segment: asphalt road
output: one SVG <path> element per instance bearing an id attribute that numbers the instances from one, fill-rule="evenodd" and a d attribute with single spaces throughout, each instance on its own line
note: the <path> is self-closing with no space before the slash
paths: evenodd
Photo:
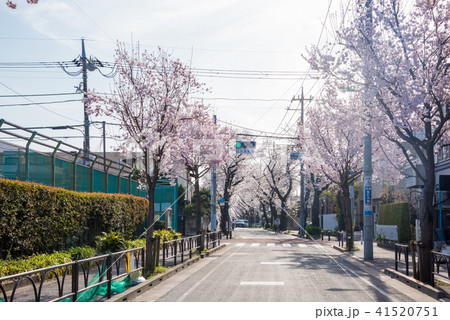
<path id="1" fill-rule="evenodd" d="M 417 292 L 378 271 L 344 255 L 327 244 L 298 238 L 292 235 L 277 234 L 259 229 L 248 229 L 236 228 L 233 234 L 233 239 L 224 239 L 221 243 L 227 243 L 226 247 L 172 277 L 150 290 L 136 297 L 133 301 L 182 302 L 334 302 L 390 302 L 435 301 L 425 295 Z"/>

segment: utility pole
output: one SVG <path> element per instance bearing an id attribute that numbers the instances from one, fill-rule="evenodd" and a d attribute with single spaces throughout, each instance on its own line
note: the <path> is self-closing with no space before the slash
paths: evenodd
<path id="1" fill-rule="evenodd" d="M 374 227 L 372 207 L 372 138 L 370 133 L 366 132 L 364 139 L 364 165 L 363 169 L 364 173 L 364 242 L 364 260 L 373 260 L 373 245 Z M 368 45 L 370 45 L 372 38 L 372 11 L 371 0 L 366 0 L 365 5 L 366 12 L 365 31 L 368 40 Z M 365 83 L 365 94 L 367 97 L 367 88 L 369 81 L 369 77 L 366 70 L 364 71 Z M 364 103 L 367 103 L 366 98 Z"/>
<path id="2" fill-rule="evenodd" d="M 85 139 L 84 148 L 84 156 L 87 157 L 87 156 L 90 151 L 90 144 L 89 121 L 89 117 L 87 113 L 87 107 L 88 109 L 87 100 L 87 60 L 85 50 L 84 39 L 82 39 L 82 53 L 81 57 L 82 67 L 83 89 L 84 118 L 84 141 Z"/>
<path id="3" fill-rule="evenodd" d="M 299 235 L 303 237 L 305 235 L 306 223 L 305 199 L 305 184 L 304 182 L 305 178 L 303 172 L 303 162 L 300 156 L 300 206 L 298 216 L 299 214 L 300 222 Z M 296 101 L 300 101 L 301 105 L 301 117 L 300 119 L 302 127 L 304 124 L 304 101 L 312 101 L 312 97 L 305 99 L 303 92 L 303 86 L 301 89 L 301 96 L 296 98 L 295 95 L 290 102 Z M 297 109 L 288 109 L 289 110 L 299 110 Z"/>
<path id="4" fill-rule="evenodd" d="M 90 152 L 90 127 L 89 116 L 87 112 L 88 107 L 87 94 L 88 90 L 87 83 L 87 72 L 96 70 L 100 72 L 104 77 L 109 78 L 113 78 L 117 74 L 117 70 L 115 66 L 108 63 L 99 61 L 97 58 L 87 58 L 85 48 L 84 39 L 81 39 L 82 43 L 82 51 L 81 56 L 75 59 L 70 63 L 58 63 L 63 70 L 69 75 L 75 77 L 81 75 L 83 80 L 77 88 L 77 92 L 83 92 L 84 120 L 84 139 L 83 148 L 85 163 L 88 163 L 87 159 Z M 77 72 L 69 71 L 66 69 L 71 67 L 82 67 Z M 112 70 L 107 74 L 103 73 L 100 69 L 106 67 Z"/>
<path id="5" fill-rule="evenodd" d="M 106 127 L 106 121 L 102 121 L 102 127 L 103 135 L 102 133 L 103 139 L 103 148 L 104 166 L 104 171 L 106 175 Z M 120 190 L 119 191 L 120 193 Z"/>
<path id="6" fill-rule="evenodd" d="M 216 164 L 212 164 L 214 165 L 211 168 L 211 217 L 211 231 L 215 231 L 217 227 L 216 224 Z M 217 122 L 217 118 L 215 114 L 214 116 L 214 124 L 218 123 Z"/>

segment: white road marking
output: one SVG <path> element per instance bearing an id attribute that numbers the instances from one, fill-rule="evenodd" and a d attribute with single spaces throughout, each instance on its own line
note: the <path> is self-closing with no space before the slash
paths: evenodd
<path id="1" fill-rule="evenodd" d="M 305 244 L 301 244 L 301 243 L 297 245 L 302 248 L 304 248 L 308 246 Z"/>
<path id="2" fill-rule="evenodd" d="M 322 246 L 319 244 L 314 244 L 313 246 L 317 248 L 321 248 Z"/>
<path id="3" fill-rule="evenodd" d="M 281 262 L 260 262 L 260 264 L 265 265 L 299 265 L 302 263 L 298 262 L 283 262 L 279 261 Z"/>
<path id="4" fill-rule="evenodd" d="M 282 244 L 283 247 L 291 247 L 291 244 Z"/>
<path id="5" fill-rule="evenodd" d="M 256 247 L 260 245 L 260 243 L 253 243 L 252 242 L 251 247 Z"/>
<path id="6" fill-rule="evenodd" d="M 275 246 L 275 243 L 267 243 L 267 246 L 270 247 Z"/>
<path id="7" fill-rule="evenodd" d="M 361 280 L 376 290 L 383 295 L 390 299 L 390 298 L 389 294 L 385 291 L 379 288 L 375 285 L 369 281 L 365 279 L 361 276 L 352 270 L 348 268 L 345 268 L 359 278 Z"/>
<path id="8" fill-rule="evenodd" d="M 284 284 L 284 282 L 280 282 L 270 281 L 272 282 L 266 281 L 242 281 L 241 280 L 240 285 L 257 286 L 283 286 Z"/>
<path id="9" fill-rule="evenodd" d="M 234 246 L 241 247 L 245 245 L 245 243 L 238 243 Z"/>

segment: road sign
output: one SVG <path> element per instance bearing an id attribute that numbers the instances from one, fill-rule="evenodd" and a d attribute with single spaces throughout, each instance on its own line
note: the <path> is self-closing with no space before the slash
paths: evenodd
<path id="1" fill-rule="evenodd" d="M 256 142 L 254 141 L 236 141 L 235 148 L 236 146 L 236 153 L 239 154 L 253 154 L 256 146 Z"/>
<path id="2" fill-rule="evenodd" d="M 301 158 L 304 154 L 305 153 L 302 152 L 298 153 L 290 153 L 290 159 L 295 160 L 297 160 Z"/>

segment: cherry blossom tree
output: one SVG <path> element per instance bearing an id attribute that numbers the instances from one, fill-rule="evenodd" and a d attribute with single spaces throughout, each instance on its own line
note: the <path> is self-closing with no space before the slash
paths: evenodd
<path id="1" fill-rule="evenodd" d="M 6 5 L 10 8 L 12 9 L 16 9 L 17 7 L 17 3 L 13 1 L 6 1 Z M 40 1 L 38 0 L 27 0 L 27 3 L 32 4 L 36 4 Z"/>
<path id="2" fill-rule="evenodd" d="M 147 222 L 147 253 L 146 273 L 151 272 L 154 267 L 151 258 L 151 238 L 153 233 L 155 220 L 154 193 L 158 181 L 162 176 L 171 177 L 176 173 L 177 167 L 172 150 L 177 148 L 183 141 L 176 130 L 184 123 L 185 118 L 190 115 L 189 108 L 192 104 L 189 100 L 190 94 L 200 94 L 206 91 L 204 84 L 198 82 L 187 66 L 161 49 L 155 53 L 141 52 L 138 44 L 129 51 L 124 44 L 118 44 L 115 59 L 119 76 L 115 78 L 111 93 L 107 95 L 99 94 L 94 91 L 89 93 L 88 100 L 90 107 L 89 112 L 97 116 L 102 115 L 115 119 L 120 125 L 121 135 L 117 141 L 121 141 L 118 148 L 124 154 L 136 151 L 140 151 L 144 156 L 146 187 L 149 203 L 149 210 Z"/>
<path id="3" fill-rule="evenodd" d="M 448 86 L 449 81 L 450 43 L 450 2 L 442 0 L 417 0 L 410 8 L 401 0 L 377 1 L 364 0 L 358 1 L 352 11 L 346 14 L 346 18 L 338 28 L 335 39 L 324 47 L 311 47 L 307 58 L 313 69 L 321 71 L 365 92 L 365 104 L 370 107 L 370 127 L 374 136 L 381 135 L 396 145 L 402 151 L 405 161 L 423 182 L 423 205 L 419 215 L 423 247 L 423 254 L 419 263 L 422 271 L 420 276 L 422 281 L 429 283 L 431 279 L 431 251 L 433 247 L 433 219 L 433 196 L 435 188 L 435 155 L 438 144 L 443 137 L 448 137 L 450 94 Z M 424 173 L 419 170 L 421 165 L 424 169 Z"/>
<path id="4" fill-rule="evenodd" d="M 336 88 L 330 82 L 316 107 L 308 109 L 306 114 L 305 147 L 307 155 L 304 160 L 307 167 L 311 173 L 321 174 L 329 181 L 339 187 L 340 197 L 347 235 L 346 246 L 349 251 L 353 248 L 353 232 L 350 205 L 350 185 L 362 174 L 363 157 L 362 138 L 364 131 L 365 123 L 358 113 L 361 106 L 360 100 L 354 98 L 349 100 L 340 96 Z"/>
<path id="5" fill-rule="evenodd" d="M 247 171 L 245 169 L 246 154 L 236 154 L 234 148 L 230 148 L 225 161 L 218 167 L 217 174 L 217 190 L 219 197 L 225 200 L 224 206 L 220 206 L 221 219 L 220 217 L 221 224 L 220 224 L 222 232 L 229 234 L 225 224 L 230 221 L 229 207 L 231 202 L 231 199 L 237 188 L 245 180 Z"/>
<path id="6" fill-rule="evenodd" d="M 178 156 L 180 164 L 188 170 L 190 176 L 194 181 L 196 200 L 196 211 L 197 219 L 196 223 L 198 232 L 201 232 L 201 212 L 200 189 L 200 179 L 209 172 L 211 167 L 216 166 L 221 163 L 226 159 L 228 152 L 228 144 L 235 134 L 231 129 L 217 125 L 209 114 L 209 108 L 201 103 L 189 105 L 188 112 L 178 128 L 178 135 L 182 141 L 173 150 L 174 154 L 174 158 Z"/>
<path id="7" fill-rule="evenodd" d="M 298 161 L 289 159 L 290 152 L 289 148 L 281 146 L 278 148 L 274 147 L 264 151 L 265 155 L 262 160 L 264 179 L 268 186 L 272 190 L 279 200 L 281 208 L 280 223 L 280 230 L 286 230 L 288 217 L 287 213 L 290 202 L 291 194 L 294 188 L 294 177 L 298 169 Z"/>

